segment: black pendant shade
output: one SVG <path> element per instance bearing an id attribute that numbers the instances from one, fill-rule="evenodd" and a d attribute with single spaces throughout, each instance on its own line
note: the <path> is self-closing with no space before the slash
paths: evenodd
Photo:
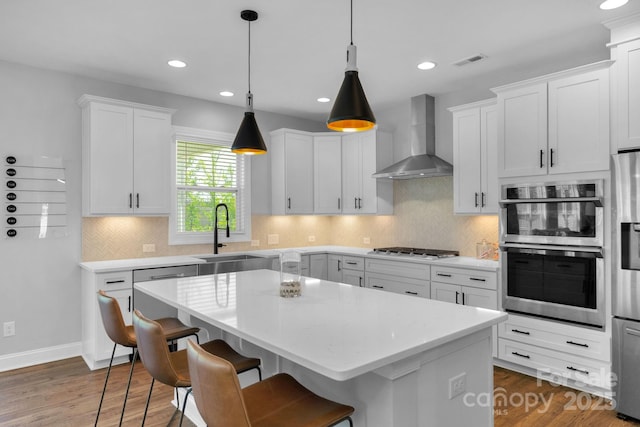
<path id="1" fill-rule="evenodd" d="M 267 149 L 259 129 L 253 112 L 245 111 L 243 119 L 238 130 L 232 146 L 232 151 L 238 154 L 263 154 L 267 152 Z"/>
<path id="2" fill-rule="evenodd" d="M 251 60 L 251 41 L 250 22 L 258 20 L 258 13 L 251 10 L 243 10 L 241 13 L 241 19 L 248 22 L 248 90 L 246 98 L 246 109 L 245 113 L 231 148 L 232 152 L 239 154 L 246 154 L 250 155 L 265 154 L 267 149 L 254 116 L 253 107 L 253 96 L 251 92 L 251 72 Z"/>
<path id="3" fill-rule="evenodd" d="M 375 117 L 370 107 L 359 79 L 357 71 L 347 70 L 345 73 L 345 77 L 339 91 L 327 122 L 328 129 L 339 131 L 363 131 L 371 129 L 375 126 Z"/>

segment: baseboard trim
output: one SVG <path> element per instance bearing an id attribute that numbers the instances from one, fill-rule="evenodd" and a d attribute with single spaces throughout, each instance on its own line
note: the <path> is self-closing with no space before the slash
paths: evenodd
<path id="1" fill-rule="evenodd" d="M 76 342 L 63 345 L 33 350 L 5 355 L 0 355 L 0 372 L 12 370 L 36 365 L 65 359 L 81 355 L 82 347 L 81 342 Z"/>

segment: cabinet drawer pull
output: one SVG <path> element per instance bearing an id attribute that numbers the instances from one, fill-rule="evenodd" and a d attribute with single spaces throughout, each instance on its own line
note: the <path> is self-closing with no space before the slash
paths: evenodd
<path id="1" fill-rule="evenodd" d="M 512 332 L 525 335 L 530 335 L 530 332 L 518 330 L 519 329 L 512 329 Z"/>
<path id="2" fill-rule="evenodd" d="M 123 279 L 119 279 L 121 280 L 109 280 L 104 283 L 109 284 L 125 283 L 125 280 Z"/>
<path id="3" fill-rule="evenodd" d="M 517 352 L 512 352 L 513 355 L 528 359 L 530 359 L 530 356 L 528 355 L 521 354 Z"/>
<path id="4" fill-rule="evenodd" d="M 575 342 L 568 340 L 570 341 L 566 341 L 567 344 L 569 344 L 586 348 L 590 347 L 588 346 L 590 345 L 583 343 L 579 343 Z"/>
<path id="5" fill-rule="evenodd" d="M 416 296 L 418 295 L 418 292 L 409 291 L 405 291 L 406 294 L 408 294 Z"/>
<path id="6" fill-rule="evenodd" d="M 169 274 L 153 276 L 150 277 L 151 280 L 158 280 L 172 278 L 180 278 L 185 277 L 185 273 L 176 273 L 172 274 Z"/>
<path id="7" fill-rule="evenodd" d="M 384 289 L 384 287 L 382 286 L 376 285 L 372 285 L 372 288 L 380 289 Z"/>
<path id="8" fill-rule="evenodd" d="M 589 371 L 576 368 L 575 368 L 571 366 L 567 366 L 567 369 L 573 371 L 579 372 L 584 374 L 587 375 L 589 374 Z"/>
<path id="9" fill-rule="evenodd" d="M 474 281 L 485 282 L 486 282 L 486 279 L 482 278 L 478 278 L 470 277 L 470 280 Z"/>
<path id="10" fill-rule="evenodd" d="M 449 278 L 453 276 L 451 274 L 437 273 L 437 276 L 442 277 L 449 277 Z"/>
<path id="11" fill-rule="evenodd" d="M 626 333 L 636 336 L 640 336 L 640 330 L 638 330 L 630 328 L 626 327 L 628 328 L 625 328 Z"/>
<path id="12" fill-rule="evenodd" d="M 357 262 L 349 261 L 344 262 L 349 265 L 357 265 Z"/>

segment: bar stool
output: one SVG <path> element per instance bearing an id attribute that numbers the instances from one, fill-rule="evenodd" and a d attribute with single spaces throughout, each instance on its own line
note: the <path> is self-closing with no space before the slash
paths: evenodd
<path id="1" fill-rule="evenodd" d="M 188 364 L 193 386 L 193 392 L 198 410 L 208 427 L 300 427 L 329 427 L 346 420 L 353 427 L 351 416 L 355 408 L 322 398 L 304 387 L 288 374 L 277 374 L 264 380 L 241 389 L 236 372 L 228 361 L 206 352 L 196 343 L 188 340 L 187 345 Z"/>
<path id="2" fill-rule="evenodd" d="M 137 358 L 137 342 L 133 326 L 125 324 L 118 301 L 114 298 L 108 295 L 101 289 L 98 293 L 98 303 L 104 327 L 107 334 L 114 343 L 113 349 L 94 425 L 97 426 L 98 421 L 111 369 L 116 348 L 119 345 L 134 349 L 134 353 L 130 369 L 119 425 L 122 425 L 123 417 L 125 410 L 135 362 Z M 165 342 L 173 342 L 179 339 L 194 335 L 198 341 L 197 333 L 200 329 L 196 327 L 191 327 L 184 324 L 177 318 L 163 318 L 157 320 L 165 332 Z"/>
<path id="3" fill-rule="evenodd" d="M 175 388 L 181 387 L 188 388 L 184 400 L 180 422 L 182 426 L 188 396 L 191 391 L 191 379 L 188 366 L 186 349 L 174 352 L 169 352 L 164 340 L 164 333 L 160 323 L 146 318 L 138 310 L 134 310 L 133 317 L 133 324 L 138 342 L 138 350 L 143 364 L 152 378 L 142 423 L 144 424 L 155 380 Z M 257 369 L 261 381 L 260 359 L 245 357 L 237 352 L 223 340 L 217 339 L 203 344 L 200 348 L 208 354 L 213 354 L 229 363 L 235 374 Z M 180 410 L 179 400 L 176 410 Z"/>

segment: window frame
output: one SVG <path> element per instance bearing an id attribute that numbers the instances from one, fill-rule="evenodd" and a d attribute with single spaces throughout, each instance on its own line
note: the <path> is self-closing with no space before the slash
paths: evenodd
<path id="1" fill-rule="evenodd" d="M 236 135 L 227 133 L 187 127 L 174 126 L 171 147 L 171 209 L 169 219 L 169 232 L 168 241 L 169 245 L 213 244 L 214 236 L 213 232 L 178 232 L 176 227 L 177 213 L 177 186 L 176 182 L 177 168 L 177 141 L 206 143 L 231 146 Z M 241 159 L 244 163 L 244 178 L 238 180 L 238 189 L 237 198 L 242 200 L 241 218 L 237 218 L 236 223 L 244 224 L 244 230 L 232 231 L 228 239 L 224 231 L 218 231 L 219 243 L 251 241 L 251 156 L 245 156 Z M 236 207 L 236 216 L 238 213 L 238 207 Z"/>

